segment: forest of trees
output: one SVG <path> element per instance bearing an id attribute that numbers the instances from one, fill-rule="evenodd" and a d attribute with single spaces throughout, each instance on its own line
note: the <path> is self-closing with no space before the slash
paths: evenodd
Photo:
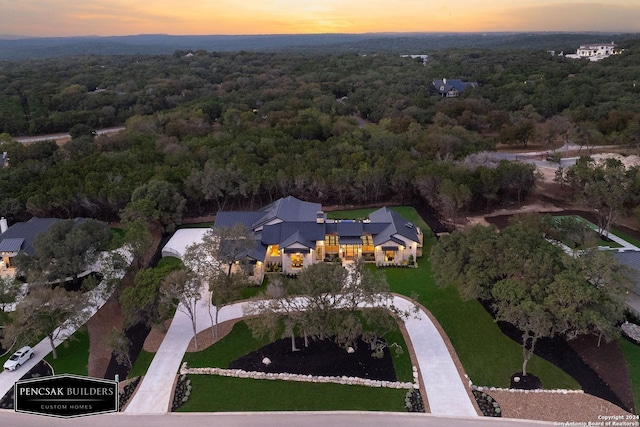
<path id="1" fill-rule="evenodd" d="M 0 62 L 0 151 L 8 151 L 10 165 L 0 170 L 0 213 L 14 221 L 34 215 L 63 217 L 86 216 L 106 220 L 118 218 L 156 220 L 167 231 L 180 222 L 183 214 L 196 215 L 229 207 L 257 207 L 287 194 L 324 203 L 416 202 L 418 197 L 437 207 L 453 225 L 460 210 L 484 209 L 494 204 L 522 201 L 535 181 L 534 169 L 525 164 L 472 162 L 464 158 L 477 152 L 494 149 L 497 143 L 549 146 L 570 140 L 582 144 L 606 143 L 627 144 L 632 150 L 640 147 L 640 85 L 635 86 L 640 67 L 640 40 L 625 41 L 623 53 L 597 63 L 554 56 L 545 51 L 453 50 L 431 52 L 427 64 L 393 54 L 212 53 L 179 51 L 166 56 L 83 56 L 32 61 Z M 464 92 L 459 99 L 442 99 L 430 82 L 443 77 L 477 81 L 481 87 Z M 22 145 L 11 138 L 19 135 L 67 132 L 74 128 L 74 140 L 60 147 L 51 141 Z M 126 131 L 110 136 L 94 136 L 90 130 L 126 124 Z"/>

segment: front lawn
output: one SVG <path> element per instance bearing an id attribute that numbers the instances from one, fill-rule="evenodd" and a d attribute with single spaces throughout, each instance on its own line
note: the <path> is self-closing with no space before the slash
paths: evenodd
<path id="1" fill-rule="evenodd" d="M 244 321 L 240 321 L 234 325 L 231 332 L 219 341 L 205 349 L 197 352 L 193 352 L 185 353 L 184 359 L 187 363 L 188 367 L 211 367 L 228 368 L 230 363 L 234 360 L 269 343 L 269 339 L 257 339 L 253 337 L 250 329 Z"/>
<path id="2" fill-rule="evenodd" d="M 634 397 L 635 414 L 640 411 L 640 346 L 632 343 L 623 337 L 620 337 L 618 341 L 622 349 L 626 361 L 632 384 L 632 388 Z"/>
<path id="3" fill-rule="evenodd" d="M 141 350 L 136 359 L 130 372 L 128 373 L 127 378 L 133 378 L 145 375 L 155 355 L 155 353 L 148 352 L 144 350 Z"/>
<path id="4" fill-rule="evenodd" d="M 271 380 L 256 380 L 206 375 L 188 375 L 193 387 L 189 400 L 177 411 L 182 412 L 222 412 L 245 411 L 329 411 L 348 410 L 405 412 L 403 403 L 406 390 L 399 389 L 377 388 L 333 384 L 305 383 Z"/>
<path id="5" fill-rule="evenodd" d="M 409 296 L 418 293 L 418 301 L 433 313 L 449 337 L 467 373 L 474 384 L 485 386 L 508 387 L 511 375 L 521 370 L 522 362 L 522 351 L 521 346 L 502 333 L 492 317 L 477 300 L 462 301 L 454 287 L 439 288 L 433 280 L 429 263 L 422 259 L 417 269 L 384 269 L 392 291 Z M 528 370 L 540 378 L 544 388 L 551 389 L 557 388 L 580 389 L 579 383 L 552 363 L 534 355 L 528 365 Z"/>
<path id="6" fill-rule="evenodd" d="M 86 325 L 80 328 L 70 337 L 57 347 L 57 359 L 53 359 L 53 354 L 49 353 L 44 359 L 52 366 L 56 375 L 61 374 L 73 374 L 87 376 L 88 372 L 89 348 L 90 341 L 88 331 Z"/>

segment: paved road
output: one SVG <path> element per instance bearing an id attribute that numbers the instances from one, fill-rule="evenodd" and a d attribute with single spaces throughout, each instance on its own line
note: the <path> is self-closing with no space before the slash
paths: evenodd
<path id="1" fill-rule="evenodd" d="M 218 426 L 223 427 L 240 427 L 251 426 L 270 427 L 299 426 L 312 427 L 341 426 L 356 427 L 387 426 L 400 425 L 407 427 L 531 427 L 549 426 L 554 424 L 535 421 L 480 417 L 470 418 L 441 417 L 428 414 L 420 414 L 373 412 L 273 412 L 204 414 L 200 413 L 187 414 L 181 413 L 170 413 L 163 415 L 139 415 L 111 414 L 64 420 L 49 417 L 19 414 L 9 411 L 0 410 L 0 426 L 50 427 L 82 426 L 101 427 L 143 427 L 147 426 L 162 427 Z"/>
<path id="2" fill-rule="evenodd" d="M 23 137 L 19 137 L 13 138 L 17 141 L 23 143 L 29 143 L 55 140 L 53 141 L 61 140 L 70 139 L 71 137 L 69 133 L 58 133 L 60 134 L 55 134 L 36 136 Z M 96 130 L 96 135 L 102 135 L 114 133 L 117 133 L 125 129 L 125 127 L 116 127 L 112 128 L 108 128 L 99 130 Z"/>
<path id="3" fill-rule="evenodd" d="M 418 371 L 424 382 L 431 413 L 437 415 L 473 417 L 478 416 L 462 379 L 440 334 L 425 312 L 421 310 L 404 321 L 418 361 Z M 167 412 L 169 408 L 173 383 L 183 357 L 192 336 L 190 318 L 180 311 L 176 311 L 173 321 L 140 386 L 126 410 L 130 414 L 159 414 Z M 220 322 L 244 317 L 243 309 L 248 303 L 240 302 L 221 309 L 219 317 Z M 210 326 L 208 308 L 204 301 L 209 299 L 203 298 L 197 309 L 197 328 L 199 332 Z M 410 311 L 413 307 L 413 302 L 401 296 L 394 296 L 393 303 L 401 311 Z"/>

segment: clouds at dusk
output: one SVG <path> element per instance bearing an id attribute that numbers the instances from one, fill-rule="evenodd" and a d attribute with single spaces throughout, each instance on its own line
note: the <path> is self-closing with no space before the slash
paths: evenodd
<path id="1" fill-rule="evenodd" d="M 595 31 L 640 32 L 640 3 L 636 0 L 617 0 L 597 2 L 544 0 L 522 0 L 517 2 L 502 0 L 450 0 L 440 4 L 418 0 L 317 0 L 313 2 L 302 0 L 248 0 L 241 2 L 226 0 L 160 0 L 152 2 L 136 0 L 0 0 L 0 33 L 30 36 L 122 35 L 155 33 L 178 34 L 273 34 L 338 32 L 347 33 L 380 32 L 433 32 L 520 31 Z"/>

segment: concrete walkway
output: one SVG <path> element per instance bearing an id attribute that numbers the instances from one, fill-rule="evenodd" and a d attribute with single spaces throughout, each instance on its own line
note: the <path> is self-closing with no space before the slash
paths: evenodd
<path id="1" fill-rule="evenodd" d="M 420 310 L 404 322 L 414 348 L 418 362 L 418 371 L 425 385 L 429 405 L 432 414 L 450 416 L 477 417 L 476 411 L 442 337 L 425 312 Z M 188 316 L 177 310 L 171 325 L 138 390 L 125 412 L 129 414 L 165 414 L 170 408 L 172 387 L 184 354 L 192 337 L 191 322 Z M 243 308 L 249 303 L 241 302 L 223 308 L 220 312 L 219 322 L 244 318 Z M 211 326 L 206 299 L 200 301 L 197 310 L 197 328 L 199 332 Z M 393 304 L 402 311 L 411 311 L 414 305 L 409 299 L 394 295 Z"/>

